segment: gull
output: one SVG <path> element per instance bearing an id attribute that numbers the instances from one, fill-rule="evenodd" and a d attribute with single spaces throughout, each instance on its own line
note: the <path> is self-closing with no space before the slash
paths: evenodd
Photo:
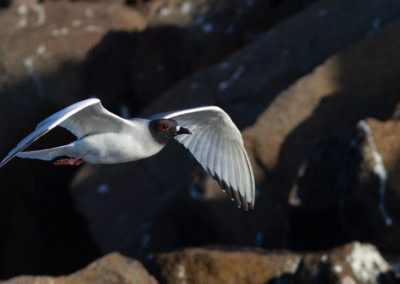
<path id="1" fill-rule="evenodd" d="M 141 118 L 125 119 L 114 114 L 105 109 L 98 98 L 91 98 L 76 103 L 59 111 L 40 122 L 32 133 L 27 136 L 17 144 L 0 163 L 1 168 L 14 157 L 37 159 L 51 161 L 55 165 L 78 165 L 84 162 L 95 164 L 111 164 L 136 161 L 155 155 L 172 140 L 176 140 L 187 148 L 204 169 L 211 175 L 236 203 L 237 207 L 243 207 L 244 210 L 253 209 L 255 200 L 255 184 L 252 168 L 246 152 L 241 134 L 227 113 L 217 106 L 206 106 L 157 114 L 145 119 Z M 63 127 L 74 135 L 78 139 L 69 144 L 53 148 L 29 151 L 22 151 L 57 126 Z"/>

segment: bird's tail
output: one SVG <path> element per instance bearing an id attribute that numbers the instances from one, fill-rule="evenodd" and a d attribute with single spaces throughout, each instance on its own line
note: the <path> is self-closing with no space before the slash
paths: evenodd
<path id="1" fill-rule="evenodd" d="M 51 161 L 58 157 L 64 156 L 73 157 L 74 157 L 73 145 L 72 143 L 70 144 L 52 148 L 40 150 L 27 151 L 19 152 L 19 153 L 15 155 L 21 158 L 38 159 L 42 160 Z"/>

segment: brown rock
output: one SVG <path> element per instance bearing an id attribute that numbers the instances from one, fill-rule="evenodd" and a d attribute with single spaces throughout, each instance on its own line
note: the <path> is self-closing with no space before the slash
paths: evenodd
<path id="1" fill-rule="evenodd" d="M 0 148 L 2 155 L 27 132 L 24 128 L 32 130 L 32 122 L 38 121 L 52 111 L 86 97 L 92 95 L 85 92 L 85 85 L 82 79 L 82 71 L 78 66 L 85 58 L 88 52 L 111 30 L 140 30 L 145 27 L 146 21 L 138 12 L 120 5 L 101 3 L 71 2 L 64 1 L 39 3 L 17 3 L 3 12 L 0 21 L 0 26 L 8 28 L 0 29 L 0 37 L 4 39 L 0 43 L 0 95 L 7 103 L 0 105 L 0 111 L 11 120 L 17 120 L 21 123 L 15 128 L 8 122 L 1 120 L 0 125 L 1 132 L 9 137 L 9 141 L 0 140 Z"/>
<path id="2" fill-rule="evenodd" d="M 380 249 L 391 252 L 400 251 L 400 248 L 397 241 L 400 235 L 400 213 L 398 207 L 400 188 L 399 176 L 400 164 L 400 145 L 397 138 L 400 128 L 400 121 L 396 120 L 380 121 L 373 119 L 368 119 L 360 122 L 359 127 L 360 133 L 364 139 L 360 145 L 361 158 L 360 170 L 354 187 L 352 193 L 353 200 L 346 210 L 348 216 L 347 223 L 355 238 L 368 240 L 378 244 Z M 359 210 L 350 210 L 350 206 L 357 208 Z"/>
<path id="3" fill-rule="evenodd" d="M 32 283 L 43 284 L 48 284 L 52 283 L 57 284 L 76 284 L 80 283 L 107 284 L 115 283 L 126 284 L 156 284 L 158 283 L 156 279 L 148 273 L 141 263 L 135 260 L 123 256 L 117 253 L 113 253 L 103 257 L 103 258 L 96 260 L 85 268 L 67 276 L 54 277 L 44 276 L 21 276 L 5 281 L 0 281 L 0 283 L 7 284 L 28 284 Z"/>
<path id="4" fill-rule="evenodd" d="M 289 16 L 303 9 L 315 0 L 300 1 L 286 0 L 278 4 L 273 1 L 255 0 L 247 2 L 239 0 L 208 1 L 198 0 L 192 1 L 170 0 L 163 4 L 151 20 L 150 24 L 151 28 L 142 33 L 138 40 L 138 46 L 132 61 L 132 83 L 137 102 L 142 107 L 147 106 L 171 87 L 183 78 L 199 70 L 212 65 L 225 58 L 236 50 L 256 39 L 258 35 Z"/>
<path id="5" fill-rule="evenodd" d="M 154 255 L 154 266 L 155 274 L 162 283 L 241 283 L 245 284 L 268 283 L 347 283 L 398 283 L 394 272 L 375 247 L 369 244 L 362 244 L 355 242 L 326 252 L 297 254 L 284 251 L 247 250 L 233 251 L 217 249 L 184 249 L 183 251 Z"/>
<path id="6" fill-rule="evenodd" d="M 398 252 L 400 248 L 397 241 L 400 232 L 398 207 L 400 186 L 398 179 L 399 174 L 400 148 L 397 137 L 400 129 L 400 121 L 396 119 L 381 121 L 374 119 L 364 119 L 357 124 L 357 130 L 350 135 L 340 135 L 336 133 L 320 139 L 310 148 L 306 159 L 302 162 L 295 185 L 291 191 L 290 202 L 292 203 L 290 236 L 292 247 L 300 248 L 309 241 L 317 248 L 326 247 L 339 240 L 343 242 L 349 239 L 355 239 L 372 242 L 385 252 Z"/>
<path id="7" fill-rule="evenodd" d="M 194 283 L 192 284 L 209 283 L 266 283 L 285 274 L 295 274 L 300 264 L 302 259 L 301 255 L 287 252 L 272 252 L 244 250 L 240 251 L 227 251 L 215 249 L 192 248 L 177 252 L 159 254 L 155 256 L 154 264 L 157 277 L 162 283 Z"/>
<path id="8" fill-rule="evenodd" d="M 111 30 L 115 29 L 129 31 L 143 28 L 146 23 L 144 17 L 135 10 L 113 3 L 96 3 L 61 1 L 41 3 L 21 0 L 13 2 L 9 8 L 1 11 L 0 24 L 0 96 L 2 102 L 0 106 L 0 136 L 8 138 L 0 140 L 0 154 L 3 158 L 21 139 L 31 131 L 39 121 L 59 109 L 94 94 L 85 92 L 83 69 L 80 64 L 86 57 L 88 52 Z M 1 170 L 0 188 L 4 189 L 0 203 L 2 233 L 0 239 L 0 278 L 22 274 L 39 273 L 59 274 L 70 272 L 81 267 L 99 255 L 81 219 L 76 213 L 68 191 L 68 182 L 76 169 L 57 169 L 44 162 L 25 163 L 16 159 Z M 42 145 L 65 143 L 65 131 L 46 138 Z M 41 255 L 39 259 L 34 255 Z"/>
<path id="9" fill-rule="evenodd" d="M 374 172 L 375 162 L 371 151 L 363 151 L 357 148 L 359 141 L 355 132 L 359 121 L 368 117 L 373 117 L 383 120 L 390 118 L 399 98 L 397 94 L 398 80 L 392 75 L 400 71 L 395 49 L 391 49 L 399 37 L 400 25 L 396 23 L 374 37 L 370 38 L 339 55 L 331 58 L 279 96 L 259 118 L 257 123 L 245 135 L 252 143 L 256 158 L 264 168 L 272 170 L 271 188 L 277 188 L 281 192 L 291 188 L 297 199 L 292 199 L 304 212 L 294 211 L 290 230 L 297 231 L 291 237 L 291 244 L 297 247 L 314 238 L 317 247 L 332 245 L 332 241 L 337 233 L 341 240 L 357 239 L 372 242 L 382 247 L 398 250 L 398 246 L 390 237 L 398 234 L 396 227 L 385 226 L 385 221 L 391 223 L 380 211 L 385 215 L 385 210 L 380 209 L 380 177 Z M 386 127 L 395 127 L 396 121 L 390 122 L 377 133 L 382 136 L 382 144 L 388 149 L 386 154 L 389 165 L 393 166 L 398 158 L 396 140 L 383 132 Z M 258 133 L 268 133 L 270 140 Z M 364 143 L 371 144 L 370 139 L 366 139 Z M 297 233 L 306 234 L 301 239 Z M 275 120 L 280 123 L 268 123 Z M 363 58 L 371 58 L 367 62 Z M 305 219 L 308 226 L 304 227 Z M 368 124 L 363 129 L 368 129 Z"/>
<path id="10" fill-rule="evenodd" d="M 178 145 L 172 145 L 157 157 L 136 164 L 105 167 L 84 167 L 74 181 L 72 188 L 74 203 L 84 218 L 95 241 L 103 253 L 116 250 L 144 256 L 150 251 L 159 251 L 186 245 L 216 243 L 282 247 L 288 243 L 287 195 L 311 141 L 334 131 L 352 129 L 359 120 L 368 116 L 384 118 L 397 101 L 398 73 L 397 53 L 399 46 L 398 25 L 337 56 L 332 58 L 284 92 L 280 92 L 332 54 L 375 32 L 395 18 L 400 8 L 398 1 L 342 1 L 321 1 L 276 27 L 216 66 L 198 72 L 179 83 L 158 102 L 149 107 L 143 114 L 203 104 L 217 104 L 226 109 L 240 127 L 252 124 L 258 115 L 263 112 L 254 127 L 245 131 L 246 146 L 252 156 L 259 184 L 256 211 L 244 214 L 203 183 L 202 174 L 194 171 L 196 164 Z M 116 36 L 113 40 L 92 51 L 84 68 L 91 71 L 116 59 L 125 60 L 124 56 L 108 57 L 109 53 L 119 43 L 129 50 L 136 47 L 135 37 L 130 34 L 131 29 L 140 29 L 148 23 L 133 10 L 97 3 L 90 13 L 93 3 L 49 2 L 41 6 L 16 6 L 2 12 L 1 38 L 13 39 L 0 42 L 0 92 L 7 104 L 0 105 L 0 129 L 9 139 L 0 141 L 0 148 L 4 155 L 27 132 L 8 121 L 22 122 L 30 131 L 33 121 L 38 121 L 52 111 L 108 86 L 108 93 L 115 87 L 116 95 L 105 100 L 115 110 L 121 106 L 121 96 L 129 96 L 129 69 L 105 69 L 114 82 L 119 79 L 118 84 L 102 84 L 104 78 L 93 72 L 81 77 L 81 68 L 76 65 L 97 42 Z M 74 224 L 77 219 L 61 219 L 54 212 L 64 211 L 61 200 L 68 201 L 67 182 L 74 172 L 70 169 L 39 168 L 40 161 L 16 161 L 4 173 L 0 186 L 13 193 L 2 199 L 2 226 L 8 233 L 2 235 L 2 254 L 0 268 L 7 273 L 15 273 L 24 267 L 57 270 L 47 264 L 56 264 L 55 256 L 68 255 L 65 248 L 58 252 L 50 249 L 56 242 L 47 226 L 59 226 L 73 235 L 76 231 L 64 224 Z M 32 252 L 24 258 L 17 257 L 31 249 L 32 244 L 26 241 L 26 234 L 39 252 L 47 248 L 40 262 Z M 46 10 L 47 20 L 43 25 L 40 16 L 43 6 Z M 218 49 L 215 61 L 229 48 Z M 52 194 L 43 199 L 43 187 Z M 125 32 L 105 34 L 111 29 L 117 29 Z M 85 16 L 81 23 L 69 20 Z M 34 233 L 42 227 L 49 230 L 42 233 Z M 87 235 L 83 248 L 92 240 Z M 68 242 L 76 235 L 62 237 Z M 97 25 L 107 23 L 100 32 Z M 102 61 L 90 60 L 94 57 L 107 59 Z M 57 229 L 57 238 L 65 231 Z M 66 210 L 74 211 L 70 202 Z"/>
<path id="11" fill-rule="evenodd" d="M 374 1 L 353 1 L 351 6 L 347 1 L 324 1 L 314 5 L 278 26 L 273 31 L 263 34 L 253 43 L 243 48 L 220 64 L 198 72 L 180 82 L 155 103 L 144 111 L 142 115 L 204 104 L 217 104 L 224 108 L 240 127 L 251 124 L 260 112 L 264 111 L 253 126 L 244 131 L 245 142 L 253 163 L 259 188 L 255 210 L 247 214 L 237 210 L 211 181 L 204 182 L 202 169 L 194 170 L 196 163 L 177 145 L 171 145 L 160 154 L 148 160 L 128 165 L 122 165 L 109 172 L 112 167 L 84 167 L 72 189 L 75 203 L 89 225 L 90 230 L 101 250 L 108 252 L 117 248 L 130 255 L 144 254 L 149 251 L 165 250 L 186 245 L 214 243 L 282 247 L 290 243 L 287 199 L 289 191 L 295 181 L 298 169 L 313 140 L 335 131 L 351 131 L 359 120 L 367 116 L 384 117 L 391 114 L 393 105 L 397 102 L 398 79 L 392 74 L 398 74 L 397 49 L 399 44 L 398 25 L 394 25 L 382 32 L 330 59 L 277 96 L 280 91 L 336 51 L 375 31 L 370 25 L 378 16 L 385 20 L 380 22 L 383 26 L 400 7 L 397 1 L 381 3 Z M 111 185 L 108 197 L 101 197 L 96 191 L 101 184 Z M 313 28 L 317 25 L 328 34 L 322 36 Z M 122 243 L 121 236 L 130 236 Z"/>

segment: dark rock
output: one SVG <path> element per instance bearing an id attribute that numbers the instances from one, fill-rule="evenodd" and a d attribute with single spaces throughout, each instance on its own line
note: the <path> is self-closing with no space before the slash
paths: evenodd
<path id="1" fill-rule="evenodd" d="M 278 5 L 273 5 L 274 1 L 257 0 L 245 2 L 240 0 L 230 1 L 189 1 L 171 0 L 164 3 L 148 24 L 152 27 L 143 32 L 138 39 L 138 46 L 132 61 L 132 84 L 137 101 L 142 107 L 147 106 L 181 79 L 194 72 L 220 61 L 236 50 L 256 39 L 258 35 L 284 19 L 307 6 L 316 0 L 298 1 L 287 0 Z"/>
<path id="2" fill-rule="evenodd" d="M 142 112 L 143 116 L 172 109 L 209 104 L 217 104 L 224 108 L 241 128 L 251 124 L 260 112 L 264 111 L 253 126 L 244 131 L 245 143 L 251 157 L 258 183 L 258 193 L 255 210 L 247 213 L 237 210 L 213 181 L 204 178 L 205 174 L 178 145 L 171 145 L 161 154 L 149 160 L 127 165 L 118 166 L 109 174 L 111 167 L 83 167 L 79 180 L 71 189 L 79 211 L 85 218 L 98 245 L 105 253 L 117 248 L 128 255 L 144 255 L 148 252 L 167 250 L 189 244 L 196 245 L 196 240 L 201 243 L 278 247 L 288 246 L 293 240 L 289 235 L 291 227 L 287 202 L 289 192 L 296 179 L 297 172 L 313 141 L 337 131 L 343 131 L 344 135 L 349 135 L 359 120 L 369 116 L 383 118 L 390 115 L 397 100 L 398 81 L 393 74 L 397 74 L 398 24 L 393 26 L 338 55 L 331 58 L 284 92 L 275 97 L 280 91 L 329 55 L 363 37 L 371 30 L 370 24 L 377 16 L 384 18 L 383 25 L 390 20 L 394 12 L 400 9 L 398 2 L 387 2 L 378 4 L 374 1 L 353 1 L 351 6 L 347 1 L 328 1 L 316 4 L 299 14 L 277 26 L 275 30 L 260 36 L 256 41 L 237 52 L 220 64 L 200 71 L 180 82 L 156 102 Z M 108 198 L 98 197 L 97 188 L 102 184 L 111 185 Z M 316 21 L 329 35 L 319 37 L 318 44 L 309 47 L 320 32 L 314 30 Z M 348 240 L 346 236 L 320 246 L 325 247 Z M 283 50 L 290 50 L 289 54 L 282 54 Z M 195 227 L 196 230 L 177 229 Z M 120 241 L 122 236 L 127 236 L 126 241 Z M 350 25 L 355 29 L 345 29 Z M 342 21 L 338 26 L 338 17 Z M 159 243 L 165 237 L 165 243 Z M 363 80 L 367 77 L 369 84 Z"/>
<path id="3" fill-rule="evenodd" d="M 353 238 L 369 241 L 375 243 L 383 252 L 387 251 L 391 253 L 400 252 L 400 248 L 397 241 L 400 235 L 400 213 L 398 207 L 400 187 L 399 177 L 400 161 L 400 146 L 397 135 L 400 129 L 400 121 L 396 120 L 380 121 L 374 119 L 362 120 L 358 125 L 360 133 L 363 139 L 359 147 L 362 158 L 360 166 L 360 170 L 356 178 L 356 183 L 352 190 L 351 195 L 352 199 L 348 200 L 345 209 L 345 222 L 347 229 L 352 235 Z"/>
<path id="4" fill-rule="evenodd" d="M 400 44 L 398 40 L 400 25 L 396 23 L 380 33 L 356 45 L 342 53 L 329 59 L 308 75 L 299 80 L 287 90 L 280 94 L 257 120 L 255 124 L 244 132 L 253 159 L 258 162 L 255 172 L 268 172 L 267 178 L 264 178 L 263 192 L 258 200 L 264 200 L 263 194 L 271 195 L 271 191 L 275 192 L 279 200 L 286 199 L 289 192 L 296 180 L 299 170 L 306 156 L 311 157 L 311 163 L 316 163 L 319 155 L 327 161 L 338 163 L 325 168 L 337 171 L 352 161 L 355 156 L 346 161 L 346 153 L 351 150 L 344 147 L 353 134 L 357 124 L 360 120 L 369 117 L 384 119 L 390 118 L 399 99 L 397 92 L 399 81 L 392 75 L 398 72 L 399 60 L 393 45 Z M 325 169 L 319 165 L 309 176 L 312 190 L 322 192 L 312 197 L 316 201 L 325 191 L 340 195 L 342 190 L 329 182 L 334 182 L 334 173 L 325 170 L 325 177 L 329 180 L 325 180 L 318 174 Z M 312 144 L 316 141 L 325 141 L 338 144 L 330 148 L 321 148 L 316 152 L 312 152 Z M 317 218 L 321 217 L 319 224 L 323 225 L 337 217 L 327 214 L 328 219 L 323 220 L 322 215 L 313 215 Z M 320 202 L 314 202 L 313 206 L 323 206 L 327 204 L 329 197 L 323 197 Z M 342 136 L 344 140 L 340 139 L 336 142 L 328 137 Z M 327 206 L 339 206 L 337 199 Z M 299 225 L 299 229 L 305 221 L 309 215 L 305 215 Z M 305 238 L 305 246 L 309 245 L 309 239 Z M 343 236 L 338 240 L 343 242 Z M 295 234 L 292 239 L 297 240 Z"/>
<path id="5" fill-rule="evenodd" d="M 235 251 L 219 249 L 202 249 L 198 248 L 186 249 L 177 252 L 158 254 L 154 256 L 153 263 L 154 273 L 161 283 L 268 283 L 374 283 L 398 283 L 394 272 L 375 247 L 369 244 L 362 244 L 356 242 L 336 248 L 326 252 L 310 253 L 292 253 L 285 251 L 245 250 L 245 249 Z"/>
<path id="6" fill-rule="evenodd" d="M 2 102 L 0 106 L 0 134 L 4 139 L 0 139 L 0 152 L 2 157 L 15 146 L 17 142 L 31 131 L 40 120 L 61 108 L 92 95 L 85 92 L 80 62 L 84 60 L 87 53 L 112 29 L 125 30 L 140 29 L 146 22 L 137 11 L 116 4 L 58 1 L 39 4 L 34 1 L 14 1 L 9 8 L 1 11 L 0 26 L 0 95 Z M 68 188 L 68 184 L 76 170 L 71 168 L 54 168 L 49 164 L 38 161 L 20 161 L 16 159 L 0 170 L 0 185 L 1 191 L 0 210 L 1 214 L 0 225 L 2 229 L 0 239 L 0 279 L 21 274 L 55 274 L 68 273 L 82 267 L 98 256 L 99 252 L 93 242 L 81 217 L 77 215 Z M 64 139 L 66 132 L 55 132 L 38 143 L 43 145 L 62 143 L 71 138 Z"/>
<path id="7" fill-rule="evenodd" d="M 0 38 L 9 39 L 0 41 L 0 95 L 7 103 L 0 105 L 0 111 L 12 121 L 17 120 L 21 122 L 16 128 L 3 118 L 0 123 L 1 133 L 6 134 L 10 139 L 0 141 L 0 147 L 2 155 L 29 130 L 34 127 L 34 123 L 57 109 L 92 95 L 86 92 L 82 70 L 78 64 L 84 60 L 87 53 L 111 30 L 121 30 L 141 29 L 146 25 L 146 21 L 137 11 L 113 4 L 59 1 L 61 2 L 47 2 L 43 4 L 31 3 L 22 3 L 13 5 L 9 9 L 2 12 L 1 25 L 7 29 L 0 29 Z"/>
<path id="8" fill-rule="evenodd" d="M 180 57 L 164 55 L 162 41 L 153 44 L 154 28 L 167 35 L 166 28 L 155 25 L 169 23 L 162 9 L 178 2 L 144 1 L 142 13 L 137 10 L 105 3 L 67 2 L 47 2 L 43 4 L 21 4 L 2 11 L 0 37 L 8 39 L 0 42 L 0 97 L 8 103 L 0 104 L 0 129 L 5 139 L 0 140 L 0 149 L 4 156 L 38 121 L 53 111 L 95 93 L 102 98 L 106 107 L 118 113 L 122 106 L 137 112 L 155 96 L 175 84 L 169 92 L 141 113 L 145 115 L 161 111 L 205 104 L 215 104 L 224 108 L 241 128 L 252 125 L 261 112 L 254 126 L 244 131 L 245 142 L 253 163 L 258 183 L 256 210 L 246 213 L 235 208 L 179 145 L 171 145 L 158 156 L 134 164 L 103 167 L 85 166 L 80 169 L 71 186 L 73 202 L 67 190 L 74 169 L 56 169 L 37 161 L 14 161 L 3 170 L 0 188 L 8 193 L 1 199 L 2 217 L 0 227 L 5 228 L 1 238 L 0 272 L 5 276 L 29 272 L 64 273 L 81 266 L 98 254 L 91 237 L 102 253 L 118 250 L 145 259 L 148 253 L 168 250 L 187 245 L 217 244 L 274 247 L 289 246 L 293 240 L 287 202 L 288 192 L 297 179 L 297 173 L 314 140 L 327 141 L 338 149 L 338 156 L 347 152 L 341 140 L 325 139 L 337 131 L 348 137 L 359 120 L 368 117 L 387 119 L 398 100 L 398 75 L 399 25 L 394 25 L 377 35 L 379 29 L 394 20 L 400 9 L 399 1 L 340 1 L 320 1 L 265 33 L 258 34 L 277 22 L 267 17 L 258 25 L 264 11 L 281 11 L 284 18 L 284 1 L 254 1 L 258 5 L 244 9 L 236 19 L 228 1 L 217 2 L 202 14 L 195 8 L 179 28 L 170 28 L 179 44 L 169 46 L 168 50 L 181 51 L 183 58 L 190 58 L 193 51 L 186 51 L 185 46 L 206 48 L 193 61 L 180 63 Z M 159 86 L 155 86 L 162 76 L 154 75 L 145 82 L 135 81 L 143 68 L 164 71 L 167 65 L 177 67 Z M 367 36 L 371 38 L 320 64 L 328 57 Z M 238 32 L 220 39 L 231 21 L 237 23 Z M 76 214 L 70 219 L 63 214 L 74 211 L 74 205 L 83 217 L 90 233 L 86 232 L 82 222 Z M 329 156 L 329 145 L 321 153 L 336 164 L 344 161 L 334 155 Z M 280 92 L 319 64 L 318 68 L 285 91 Z M 334 209 L 337 204 L 323 197 L 323 204 Z M 321 179 L 328 192 L 334 195 L 334 188 Z M 151 55 L 157 58 L 146 67 L 146 59 Z M 187 72 L 197 72 L 176 84 Z M 138 36 L 149 23 L 153 29 Z M 323 247 L 344 241 L 339 237 Z M 47 17 L 43 24 L 40 16 L 44 8 Z M 199 15 L 203 22 L 188 24 Z M 219 65 L 199 70 L 222 59 Z M 243 7 L 252 1 L 236 1 Z M 224 56 L 248 44 L 228 58 Z M 163 59 L 165 67 L 157 69 Z M 333 172 L 342 168 L 331 166 Z M 321 209 L 312 200 L 311 205 Z"/>
<path id="9" fill-rule="evenodd" d="M 44 276 L 22 276 L 11 279 L 7 281 L 1 281 L 1 283 L 8 284 L 28 284 L 32 283 L 43 284 L 73 284 L 83 283 L 104 284 L 118 283 L 123 284 L 158 284 L 157 280 L 147 272 L 147 271 L 140 262 L 123 256 L 117 253 L 113 253 L 103 257 L 103 258 L 96 260 L 85 268 L 67 276 L 54 277 Z"/>
<path id="10" fill-rule="evenodd" d="M 296 206 L 291 215 L 289 239 L 290 246 L 300 249 L 309 248 L 310 242 L 314 248 L 328 247 L 337 242 L 344 242 L 355 239 L 372 242 L 384 250 L 399 251 L 396 240 L 398 235 L 396 198 L 398 189 L 385 180 L 391 176 L 390 171 L 395 169 L 399 159 L 396 139 L 389 134 L 397 132 L 397 120 L 378 123 L 373 120 L 359 121 L 371 117 L 383 120 L 391 117 L 399 98 L 396 93 L 398 81 L 392 76 L 393 72 L 398 72 L 398 59 L 391 47 L 380 49 L 385 43 L 392 45 L 400 31 L 399 24 L 395 24 L 374 38 L 369 39 L 338 56 L 330 59 L 307 77 L 300 80 L 280 97 L 271 106 L 259 119 L 260 127 L 251 129 L 255 138 L 255 145 L 261 149 L 273 149 L 277 144 L 271 144 L 255 135 L 262 131 L 272 136 L 280 136 L 285 143 L 278 146 L 280 153 L 273 158 L 272 153 L 267 151 L 259 152 L 258 160 L 267 168 L 273 167 L 276 179 L 283 186 L 281 177 L 285 177 L 288 189 L 294 181 L 289 202 Z M 309 112 L 298 118 L 299 125 L 288 126 L 293 118 L 299 115 L 308 108 Z M 380 147 L 386 150 L 383 164 L 375 153 L 380 153 Z M 266 123 L 279 115 L 282 123 L 277 125 Z M 375 134 L 382 145 L 375 147 L 373 143 Z M 308 93 L 307 99 L 298 100 L 299 96 Z M 374 131 L 370 130 L 369 124 L 376 125 Z M 387 159 L 389 171 L 385 173 L 386 165 Z M 288 125 L 286 136 L 282 132 Z M 365 57 L 372 58 L 367 63 Z M 273 112 L 274 105 L 279 107 Z M 315 100 L 308 100 L 316 95 Z M 380 70 L 378 76 L 375 70 Z M 319 102 L 317 107 L 313 102 Z M 370 149 L 376 147 L 376 152 Z"/>

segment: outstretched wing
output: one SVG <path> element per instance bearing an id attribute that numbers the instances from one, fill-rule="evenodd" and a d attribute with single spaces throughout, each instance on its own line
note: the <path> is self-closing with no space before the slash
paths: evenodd
<path id="1" fill-rule="evenodd" d="M 117 132 L 126 126 L 130 122 L 113 114 L 105 109 L 101 104 L 99 99 L 91 98 L 76 103 L 63 109 L 47 118 L 37 125 L 34 131 L 17 144 L 1 162 L 0 167 L 7 163 L 10 160 L 19 152 L 26 148 L 35 141 L 57 126 L 64 127 L 78 138 L 99 132 L 105 132 L 110 131 Z"/>
<path id="2" fill-rule="evenodd" d="M 208 171 L 236 202 L 237 206 L 241 206 L 246 210 L 254 207 L 255 197 L 255 186 L 253 172 L 246 152 L 244 146 L 242 137 L 240 132 L 232 121 L 228 114 L 218 107 L 212 106 L 208 106 L 179 111 L 171 112 L 158 115 L 160 117 L 176 120 L 180 126 L 184 127 L 193 132 L 193 135 L 179 135 L 174 138 L 186 147 L 193 155 L 206 171 Z"/>

